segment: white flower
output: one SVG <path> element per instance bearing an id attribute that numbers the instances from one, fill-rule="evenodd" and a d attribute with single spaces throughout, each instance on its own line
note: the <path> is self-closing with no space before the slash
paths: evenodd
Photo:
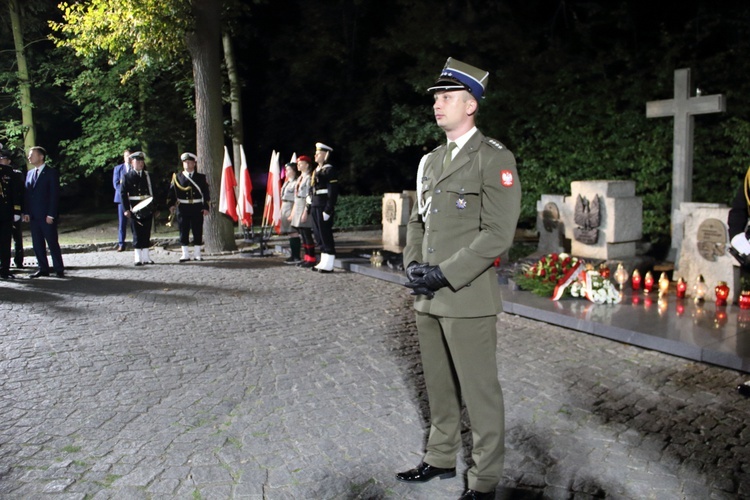
<path id="1" fill-rule="evenodd" d="M 577 280 L 570 285 L 570 290 L 571 296 L 576 297 L 586 298 L 597 304 L 615 304 L 621 302 L 621 296 L 616 288 L 609 279 L 603 278 L 598 271 L 585 271 L 585 280 Z"/>

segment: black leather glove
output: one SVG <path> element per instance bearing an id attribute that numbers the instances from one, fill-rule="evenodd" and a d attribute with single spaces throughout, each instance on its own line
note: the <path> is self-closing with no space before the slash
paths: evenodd
<path id="1" fill-rule="evenodd" d="M 422 277 L 415 282 L 419 284 L 421 280 L 427 288 L 433 291 L 436 291 L 450 284 L 438 266 L 426 266 L 424 269 L 424 273 Z"/>
<path id="2" fill-rule="evenodd" d="M 410 294 L 414 296 L 423 295 L 430 299 L 434 298 L 434 292 L 428 288 L 423 283 L 409 282 L 404 284 L 404 286 L 411 289 Z"/>
<path id="3" fill-rule="evenodd" d="M 426 267 L 429 267 L 429 264 L 421 263 L 415 262 L 417 261 L 412 261 L 407 267 L 405 271 L 406 275 L 410 282 L 412 282 L 424 275 L 424 271 Z"/>

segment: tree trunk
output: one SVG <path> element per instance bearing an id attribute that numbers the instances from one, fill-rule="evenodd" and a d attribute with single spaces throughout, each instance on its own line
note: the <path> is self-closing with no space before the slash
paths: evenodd
<path id="1" fill-rule="evenodd" d="M 233 151 L 232 151 L 234 171 L 236 179 L 240 180 L 241 160 L 241 147 L 244 139 L 243 133 L 242 107 L 240 78 L 238 74 L 236 61 L 230 34 L 225 30 L 222 35 L 223 46 L 224 50 L 224 60 L 226 65 L 229 83 L 229 94 L 231 121 Z M 238 220 L 237 226 L 240 231 L 242 230 L 242 221 Z M 239 195 L 237 189 L 235 195 Z"/>
<path id="2" fill-rule="evenodd" d="M 195 31 L 186 35 L 186 41 L 192 60 L 195 89 L 197 155 L 203 172 L 207 176 L 211 194 L 211 207 L 204 226 L 205 245 L 208 252 L 216 252 L 233 250 L 237 248 L 231 219 L 218 212 L 224 144 L 223 136 L 221 87 L 222 77 L 220 65 L 221 53 L 220 12 L 215 0 L 192 0 L 193 10 L 196 21 Z"/>
<path id="3" fill-rule="evenodd" d="M 9 0 L 9 6 L 12 29 L 18 67 L 18 76 L 20 92 L 20 97 L 22 117 L 22 124 L 24 132 L 24 145 L 25 151 L 36 145 L 36 133 L 33 118 L 31 95 L 31 83 L 24 49 L 23 34 L 21 23 L 19 5 L 18 0 Z"/>
<path id="4" fill-rule="evenodd" d="M 227 69 L 229 84 L 229 96 L 231 117 L 233 152 L 233 159 L 236 179 L 239 179 L 240 169 L 240 148 L 244 140 L 243 133 L 242 106 L 240 78 L 237 71 L 237 67 L 230 34 L 225 30 L 222 36 L 224 52 L 224 58 Z"/>

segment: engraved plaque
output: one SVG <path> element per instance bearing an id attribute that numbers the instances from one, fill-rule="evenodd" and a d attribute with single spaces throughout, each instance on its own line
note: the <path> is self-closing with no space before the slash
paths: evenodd
<path id="1" fill-rule="evenodd" d="M 385 220 L 389 223 L 393 223 L 396 219 L 397 213 L 397 208 L 395 200 L 389 199 L 386 203 L 384 210 L 384 216 Z"/>
<path id="2" fill-rule="evenodd" d="M 542 214 L 542 221 L 544 229 L 548 232 L 551 232 L 557 229 L 560 219 L 560 214 L 559 209 L 555 203 L 549 202 L 544 206 Z"/>
<path id="3" fill-rule="evenodd" d="M 697 233 L 697 248 L 700 255 L 705 259 L 709 261 L 715 262 L 719 256 L 724 255 L 727 242 L 727 230 L 725 225 L 721 220 L 710 218 L 705 220 L 699 225 Z"/>

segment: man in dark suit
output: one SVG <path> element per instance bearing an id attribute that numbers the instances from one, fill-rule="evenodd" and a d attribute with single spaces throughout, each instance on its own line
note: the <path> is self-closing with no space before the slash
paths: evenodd
<path id="1" fill-rule="evenodd" d="M 58 170 L 45 166 L 46 152 L 44 148 L 37 146 L 30 148 L 27 159 L 35 168 L 28 171 L 25 184 L 25 209 L 24 221 L 29 222 L 31 231 L 33 248 L 38 264 L 38 270 L 29 277 L 49 276 L 50 271 L 45 248 L 49 247 L 56 276 L 64 278 L 64 267 L 61 250 L 59 245 L 57 227 L 59 215 L 59 175 Z"/>
<path id="2" fill-rule="evenodd" d="M 125 248 L 125 240 L 127 231 L 128 219 L 123 213 L 128 209 L 123 207 L 120 190 L 121 184 L 125 175 L 130 169 L 130 160 L 129 158 L 132 153 L 130 149 L 125 149 L 123 153 L 123 163 L 117 165 L 114 169 L 113 175 L 114 201 L 117 205 L 118 217 L 118 241 L 115 248 L 118 252 L 122 252 Z"/>
<path id="3" fill-rule="evenodd" d="M 422 158 L 417 175 L 417 202 L 409 220 L 403 258 L 415 299 L 416 319 L 424 376 L 429 402 L 431 426 L 423 462 L 415 468 L 397 474 L 397 480 L 419 483 L 438 477 L 446 478 L 455 476 L 456 455 L 461 448 L 461 400 L 465 402 L 472 430 L 472 464 L 467 473 L 468 489 L 460 499 L 494 499 L 496 487 L 502 477 L 504 454 L 504 405 L 497 369 L 497 314 L 502 311 L 497 275 L 493 267 L 494 260 L 511 247 L 520 210 L 521 192 L 514 155 L 498 141 L 486 137 L 475 127 L 475 118 L 486 87 L 488 72 L 449 58 L 436 84 L 428 90 L 434 93 L 433 111 L 437 124 L 445 133 L 447 142 Z"/>

